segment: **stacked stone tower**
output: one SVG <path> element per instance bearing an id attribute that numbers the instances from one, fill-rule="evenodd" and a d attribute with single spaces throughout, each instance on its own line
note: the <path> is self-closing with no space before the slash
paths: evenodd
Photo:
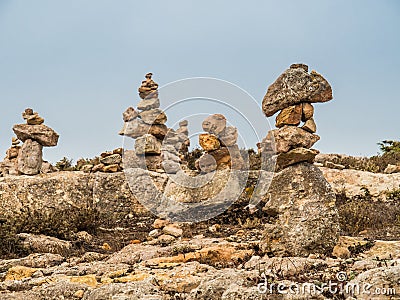
<path id="1" fill-rule="evenodd" d="M 152 78 L 152 72 L 145 75 L 146 79 L 142 83 L 138 90 L 141 100 L 137 106 L 137 110 L 130 106 L 123 114 L 124 126 L 119 134 L 135 139 L 135 151 L 129 150 L 125 151 L 124 154 L 128 161 L 129 167 L 141 167 L 153 171 L 172 173 L 177 173 L 180 169 L 181 158 L 179 152 L 182 148 L 184 150 L 188 140 L 187 121 L 180 122 L 181 127 L 176 132 L 165 125 L 167 118 L 165 112 L 160 109 L 160 101 L 158 97 L 158 84 Z"/>
<path id="2" fill-rule="evenodd" d="M 195 165 L 198 170 L 205 173 L 208 173 L 216 170 L 230 168 L 238 170 L 243 169 L 245 165 L 237 144 L 238 132 L 236 127 L 226 126 L 226 118 L 221 114 L 215 114 L 208 117 L 203 121 L 202 126 L 207 133 L 201 134 L 199 136 L 199 143 L 200 145 L 206 153 L 197 160 Z"/>
<path id="3" fill-rule="evenodd" d="M 269 117 L 280 111 L 276 118 L 276 125 L 277 129 L 270 131 L 265 139 L 261 142 L 261 152 L 265 154 L 278 154 L 275 157 L 277 170 L 281 170 L 290 165 L 305 161 L 312 163 L 319 151 L 314 149 L 309 149 L 321 138 L 315 134 L 316 130 L 316 125 L 314 119 L 314 109 L 311 103 L 326 102 L 332 99 L 332 90 L 330 85 L 321 75 L 314 71 L 308 72 L 308 66 L 304 64 L 293 64 L 284 73 L 280 75 L 274 83 L 270 85 L 263 100 L 262 107 L 266 116 Z M 302 122 L 304 122 L 302 126 L 298 127 Z"/>
<path id="4" fill-rule="evenodd" d="M 26 120 L 26 124 L 20 124 L 14 125 L 13 130 L 17 137 L 12 139 L 12 144 L 11 148 L 7 150 L 7 155 L 3 162 L 1 167 L 3 175 L 35 175 L 41 173 L 52 172 L 52 167 L 48 162 L 43 161 L 42 154 L 43 147 L 51 147 L 57 145 L 59 136 L 54 130 L 44 125 L 44 119 L 31 109 L 27 108 L 22 114 L 23 119 Z M 19 146 L 20 141 L 22 141 L 23 145 Z"/>

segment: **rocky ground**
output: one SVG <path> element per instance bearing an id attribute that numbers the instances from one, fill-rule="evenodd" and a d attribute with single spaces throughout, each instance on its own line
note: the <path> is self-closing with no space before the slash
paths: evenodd
<path id="1" fill-rule="evenodd" d="M 224 214 L 200 223 L 167 224 L 144 209 L 133 196 L 122 173 L 107 174 L 103 173 L 61 172 L 31 177 L 25 176 L 0 178 L 1 192 L 1 220 L 0 299 L 354 299 L 397 299 L 394 291 L 400 294 L 400 277 L 399 190 L 400 174 L 375 174 L 361 171 L 320 168 L 336 194 L 336 208 L 339 213 L 341 236 L 332 251 L 324 253 L 310 250 L 309 254 L 300 256 L 276 255 L 266 246 L 265 225 L 270 223 L 271 216 L 262 209 L 263 202 L 251 212 L 248 208 L 248 200 L 258 174 L 253 172 L 243 194 Z M 329 290 L 300 293 L 295 291 L 308 283 L 317 288 L 330 283 L 343 291 Z M 345 289 L 347 283 L 364 288 L 365 283 L 372 285 L 364 293 Z M 160 183 L 165 179 L 163 175 L 152 173 Z"/>

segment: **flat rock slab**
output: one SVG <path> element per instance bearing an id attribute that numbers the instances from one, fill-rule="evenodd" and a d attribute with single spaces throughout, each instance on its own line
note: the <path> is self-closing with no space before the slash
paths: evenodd
<path id="1" fill-rule="evenodd" d="M 273 115 L 277 112 L 285 108 L 304 102 L 313 103 L 322 102 L 326 102 L 332 99 L 332 88 L 326 79 L 321 75 L 314 71 L 309 74 L 306 69 L 298 65 L 293 65 L 282 74 L 281 74 L 272 85 L 270 85 L 264 98 L 262 104 L 262 108 L 266 116 L 269 117 Z"/>
<path id="2" fill-rule="evenodd" d="M 36 141 L 43 146 L 48 147 L 56 146 L 58 142 L 59 136 L 54 130 L 49 127 L 45 125 L 36 125 L 18 124 L 13 127 L 13 132 L 17 135 L 18 139 L 24 142 L 29 139 Z"/>

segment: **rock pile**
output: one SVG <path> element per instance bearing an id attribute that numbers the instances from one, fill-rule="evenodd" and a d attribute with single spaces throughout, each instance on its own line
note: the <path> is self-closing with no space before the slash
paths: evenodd
<path id="1" fill-rule="evenodd" d="M 203 121 L 202 126 L 207 133 L 201 134 L 199 136 L 199 143 L 200 145 L 206 153 L 201 156 L 195 163 L 197 169 L 202 172 L 207 173 L 217 170 L 231 168 L 236 170 L 240 170 L 244 168 L 245 164 L 237 144 L 238 132 L 236 127 L 226 126 L 226 118 L 221 114 L 215 114 L 208 117 Z"/>
<path id="2" fill-rule="evenodd" d="M 138 90 L 142 100 L 138 103 L 137 107 L 138 111 L 130 106 L 123 114 L 124 126 L 119 134 L 135 139 L 135 150 L 128 150 L 124 152 L 125 160 L 128 167 L 141 167 L 153 171 L 172 173 L 177 173 L 180 169 L 180 164 L 181 158 L 178 151 L 187 151 L 188 144 L 188 138 L 187 121 L 181 121 L 179 130 L 175 131 L 166 126 L 167 116 L 160 108 L 160 101 L 158 97 L 158 84 L 152 80 L 152 73 L 148 73 Z"/>
<path id="3" fill-rule="evenodd" d="M 303 64 L 292 64 L 269 88 L 263 100 L 262 107 L 266 116 L 269 117 L 280 111 L 276 118 L 276 125 L 277 129 L 270 131 L 265 139 L 261 142 L 261 152 L 266 153 L 276 153 L 276 166 L 277 170 L 282 170 L 288 166 L 301 162 L 313 162 L 315 157 L 320 152 L 314 149 L 309 149 L 321 138 L 315 134 L 316 130 L 316 125 L 313 117 L 314 113 L 314 109 L 311 103 L 326 102 L 332 99 L 332 90 L 330 85 L 321 75 L 314 71 L 309 74 L 307 65 Z M 305 123 L 299 128 L 301 122 Z"/>
<path id="4" fill-rule="evenodd" d="M 23 174 L 28 175 L 35 175 L 41 173 L 48 173 L 54 171 L 54 169 L 48 162 L 43 161 L 42 154 L 43 147 L 51 147 L 57 145 L 59 136 L 54 130 L 44 125 L 44 119 L 31 109 L 27 108 L 22 114 L 23 119 L 26 120 L 26 124 L 20 124 L 14 125 L 13 130 L 17 137 L 12 139 L 12 144 L 11 148 L 7 150 L 7 155 L 2 164 L 1 169 L 3 175 L 19 175 Z M 20 141 L 22 141 L 23 145 L 19 146 Z"/>
<path id="5" fill-rule="evenodd" d="M 153 224 L 153 230 L 149 234 L 149 238 L 150 244 L 168 245 L 175 241 L 176 239 L 180 239 L 183 234 L 183 230 L 178 223 L 170 223 L 170 221 L 165 219 L 156 219 Z"/>
<path id="6" fill-rule="evenodd" d="M 94 173 L 98 172 L 113 173 L 119 172 L 123 170 L 122 158 L 123 148 L 118 148 L 111 151 L 106 151 L 101 153 L 100 156 L 90 160 L 82 159 L 78 160 L 76 166 L 76 170 L 85 172 L 86 173 Z"/>
<path id="7" fill-rule="evenodd" d="M 337 211 L 335 207 L 335 195 L 330 185 L 324 178 L 322 173 L 313 163 L 315 157 L 320 151 L 309 149 L 319 140 L 319 136 L 315 134 L 316 128 L 313 116 L 313 107 L 311 103 L 328 101 L 332 99 L 332 91 L 328 82 L 320 75 L 313 70 L 309 75 L 307 66 L 303 64 L 294 64 L 287 70 L 269 87 L 262 104 L 263 110 L 267 117 L 281 111 L 276 118 L 276 125 L 279 129 L 271 130 L 261 144 L 261 151 L 263 158 L 276 163 L 275 169 L 279 172 L 273 179 L 268 191 L 264 198 L 265 204 L 264 211 L 274 217 L 274 221 L 266 226 L 264 238 L 264 250 L 278 256 L 307 256 L 311 254 L 327 254 L 332 250 L 337 241 L 340 229 Z M 302 127 L 297 127 L 301 121 L 305 122 Z"/>
<path id="8" fill-rule="evenodd" d="M 21 149 L 20 142 L 17 138 L 13 137 L 12 140 L 12 145 L 6 152 L 6 156 L 1 164 L 0 171 L 1 175 L 19 175 L 18 168 L 18 156 L 20 152 Z"/>

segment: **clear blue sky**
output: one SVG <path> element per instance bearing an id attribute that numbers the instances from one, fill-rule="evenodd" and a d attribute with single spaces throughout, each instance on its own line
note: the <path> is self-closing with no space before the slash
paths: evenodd
<path id="1" fill-rule="evenodd" d="M 209 76 L 229 81 L 248 91 L 260 104 L 267 88 L 291 63 L 304 62 L 325 76 L 333 86 L 334 100 L 328 103 L 316 105 L 316 120 L 321 138 L 315 147 L 326 153 L 343 153 L 355 155 L 374 155 L 378 150 L 376 143 L 384 139 L 400 139 L 399 113 L 400 109 L 399 77 L 400 67 L 400 1 L 305 1 L 199 1 L 67 0 L 0 0 L 0 152 L 4 154 L 10 143 L 13 124 L 22 123 L 21 113 L 25 107 L 32 107 L 44 117 L 47 124 L 61 134 L 58 147 L 45 149 L 44 156 L 53 163 L 64 156 L 73 158 L 92 157 L 104 150 L 120 147 L 124 141 L 117 134 L 122 125 L 121 113 L 129 106 L 138 103 L 137 88 L 146 72 L 153 71 L 155 80 L 161 85 L 186 77 Z"/>

